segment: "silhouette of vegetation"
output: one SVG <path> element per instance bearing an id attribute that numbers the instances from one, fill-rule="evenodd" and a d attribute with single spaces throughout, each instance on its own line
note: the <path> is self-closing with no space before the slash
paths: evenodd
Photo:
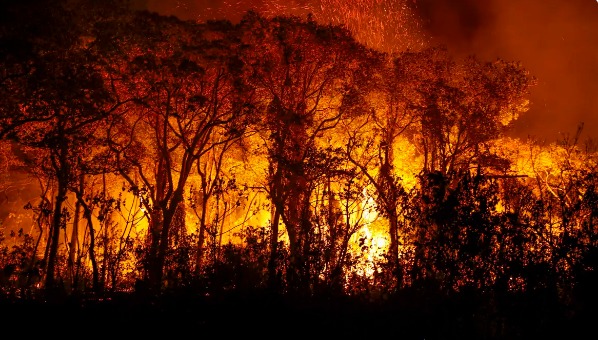
<path id="1" fill-rule="evenodd" d="M 237 25 L 227 21 L 192 22 L 127 8 L 125 1 L 4 1 L 0 6 L 0 156 L 3 162 L 1 196 L 11 199 L 11 174 L 26 174 L 38 182 L 36 199 L 24 202 L 24 208 L 0 216 L 0 308 L 11 309 L 14 323 L 27 314 L 51 325 L 61 316 L 85 326 L 97 318 L 114 327 L 138 320 L 167 326 L 195 322 L 210 328 L 263 329 L 301 334 L 381 335 L 392 329 L 409 338 L 465 338 L 508 339 L 577 334 L 589 329 L 598 303 L 598 159 L 594 145 L 566 135 L 557 145 L 509 139 L 509 127 L 526 111 L 528 91 L 536 83 L 520 63 L 454 58 L 441 46 L 389 55 L 364 47 L 346 29 L 292 16 L 270 18 L 249 11 Z"/>

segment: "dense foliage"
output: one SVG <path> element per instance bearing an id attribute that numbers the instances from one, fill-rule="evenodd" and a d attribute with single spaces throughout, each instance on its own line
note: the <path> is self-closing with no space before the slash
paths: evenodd
<path id="1" fill-rule="evenodd" d="M 569 137 L 556 146 L 508 139 L 508 128 L 526 109 L 528 91 L 535 81 L 518 62 L 454 59 L 446 49 L 435 47 L 389 55 L 364 47 L 345 29 L 295 17 L 265 17 L 250 11 L 237 25 L 227 21 L 193 22 L 127 8 L 122 2 L 68 1 L 6 1 L 0 7 L 0 127 L 3 187 L 6 197 L 12 174 L 27 174 L 38 181 L 39 197 L 27 203 L 20 224 L 0 219 L 0 289 L 3 299 L 22 299 L 117 296 L 126 292 L 145 297 L 176 296 L 214 297 L 229 293 L 296 299 L 312 298 L 324 305 L 332 298 L 346 308 L 346 318 L 355 317 L 366 303 L 399 318 L 412 311 L 447 331 L 443 315 L 462 321 L 454 328 L 477 326 L 469 331 L 493 337 L 513 335 L 520 326 L 514 314 L 536 313 L 537 319 L 525 318 L 531 332 L 554 320 L 584 320 L 594 307 L 597 259 L 598 159 L 590 145 Z"/>

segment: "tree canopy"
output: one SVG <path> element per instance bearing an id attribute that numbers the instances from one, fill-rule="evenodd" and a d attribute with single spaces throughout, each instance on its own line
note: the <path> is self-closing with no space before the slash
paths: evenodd
<path id="1" fill-rule="evenodd" d="M 93 1 L 7 2 L 0 9 L 0 157 L 7 160 L 2 174 L 21 171 L 39 181 L 39 197 L 17 213 L 31 216 L 32 226 L 0 219 L 1 291 L 8 296 L 45 296 L 131 292 L 154 295 L 182 291 L 209 295 L 223 292 L 265 290 L 294 297 L 339 296 L 375 301 L 421 294 L 483 300 L 485 308 L 504 311 L 497 301 L 538 294 L 562 305 L 583 294 L 595 279 L 597 155 L 591 145 L 572 138 L 552 147 L 508 138 L 509 127 L 527 110 L 529 90 L 536 82 L 520 63 L 502 60 L 482 61 L 473 56 L 458 59 L 442 46 L 390 54 L 364 47 L 345 28 L 292 16 L 269 17 L 249 11 L 237 25 L 227 21 L 195 22 L 130 9 L 118 0 L 108 5 Z M 8 198 L 8 187 L 0 187 Z"/>

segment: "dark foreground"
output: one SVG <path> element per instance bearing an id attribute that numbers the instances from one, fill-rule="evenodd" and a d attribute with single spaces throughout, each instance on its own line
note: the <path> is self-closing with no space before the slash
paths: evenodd
<path id="1" fill-rule="evenodd" d="M 577 338 L 588 332 L 593 336 L 597 313 L 574 311 L 547 305 L 542 301 L 505 301 L 501 311 L 488 310 L 470 300 L 453 301 L 406 297 L 390 299 L 380 302 L 359 301 L 346 298 L 291 299 L 264 293 L 238 293 L 212 297 L 174 294 L 151 298 L 134 294 L 118 294 L 108 298 L 70 297 L 50 301 L 41 299 L 0 299 L 1 322 L 5 334 L 28 336 L 54 335 L 68 337 L 119 337 L 123 336 L 178 337 L 201 339 L 207 336 L 230 337 L 250 337 L 307 339 L 324 337 L 334 338 L 389 337 L 393 339 L 496 339 Z"/>

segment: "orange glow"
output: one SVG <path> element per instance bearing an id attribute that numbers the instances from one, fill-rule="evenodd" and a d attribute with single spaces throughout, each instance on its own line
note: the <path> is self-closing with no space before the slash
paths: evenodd
<path id="1" fill-rule="evenodd" d="M 263 2 L 266 15 L 310 12 L 319 20 L 348 27 L 362 43 L 379 51 L 368 50 L 344 30 L 294 18 L 269 19 L 251 14 L 240 26 L 227 23 L 179 22 L 141 13 L 138 19 L 163 23 L 154 33 L 160 46 L 146 46 L 143 28 L 122 40 L 122 61 L 106 61 L 100 77 L 113 100 L 123 106 L 93 118 L 106 124 L 94 131 L 83 130 L 62 139 L 65 155 L 52 156 L 59 148 L 33 140 L 31 150 L 16 150 L 32 159 L 29 171 L 41 183 L 36 206 L 27 203 L 27 210 L 6 215 L 51 246 L 51 231 L 59 230 L 60 254 L 65 259 L 60 272 L 74 271 L 75 256 L 83 269 L 109 275 L 132 281 L 162 266 L 170 286 L 186 269 L 192 279 L 205 279 L 226 255 L 240 262 L 248 259 L 269 268 L 250 268 L 262 284 L 267 272 L 291 283 L 293 275 L 320 278 L 323 285 L 348 287 L 350 281 L 376 282 L 391 265 L 404 272 L 392 277 L 400 285 L 430 279 L 454 287 L 489 284 L 504 279 L 506 288 L 526 290 L 525 276 L 502 276 L 501 270 L 539 261 L 558 263 L 558 270 L 574 270 L 573 261 L 559 253 L 569 237 L 578 235 L 579 249 L 593 241 L 593 177 L 598 166 L 597 156 L 572 139 L 552 145 L 506 137 L 509 127 L 529 110 L 528 90 L 536 81 L 517 63 L 479 61 L 475 58 L 455 59 L 443 48 L 411 50 L 424 44 L 407 1 L 359 0 L 355 1 L 323 0 L 316 2 Z M 13 150 L 5 143 L 0 144 L 1 176 L 6 179 L 9 166 L 24 166 L 8 157 Z M 28 124 L 14 138 L 26 141 L 49 128 L 46 120 L 32 133 Z M 257 245 L 245 232 L 264 231 Z M 496 263 L 478 273 L 485 256 Z M 105 53 L 91 41 L 81 47 Z M 37 247 L 33 258 L 47 256 L 43 247 Z M 0 188 L 7 198 L 12 191 L 4 182 Z M 62 114 L 62 106 L 47 109 Z M 18 236 L 5 238 L 16 245 Z M 232 254 L 221 255 L 232 245 Z M 238 263 L 226 263 L 237 271 Z M 68 194 L 56 194 L 60 187 Z M 246 252 L 244 245 L 256 246 Z"/>

